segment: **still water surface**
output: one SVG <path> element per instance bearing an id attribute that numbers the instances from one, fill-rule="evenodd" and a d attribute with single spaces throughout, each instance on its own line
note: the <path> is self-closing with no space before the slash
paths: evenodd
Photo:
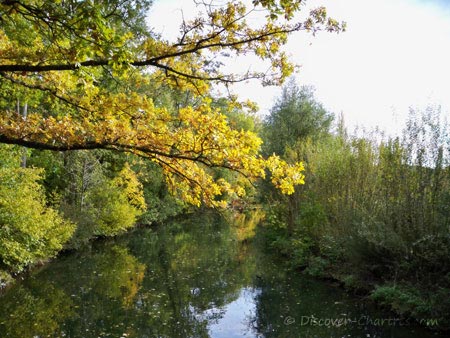
<path id="1" fill-rule="evenodd" d="M 0 297 L 0 337 L 139 337 L 212 337 L 216 338 L 257 337 L 313 338 L 318 337 L 379 337 L 422 338 L 441 337 L 394 316 L 371 309 L 357 299 L 328 284 L 293 273 L 257 249 L 256 245 L 245 245 L 234 240 L 229 226 L 220 218 L 208 216 L 195 216 L 181 221 L 175 221 L 156 229 L 140 229 L 130 234 L 111 240 L 97 242 L 88 250 L 62 256 L 13 287 Z"/>

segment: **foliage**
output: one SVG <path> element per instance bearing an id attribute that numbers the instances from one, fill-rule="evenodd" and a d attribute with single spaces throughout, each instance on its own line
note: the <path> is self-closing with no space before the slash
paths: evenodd
<path id="1" fill-rule="evenodd" d="M 1 270 L 0 271 L 0 289 L 2 289 L 13 282 L 13 277 L 8 272 Z"/>
<path id="2" fill-rule="evenodd" d="M 321 137 L 329 131 L 333 119 L 333 115 L 326 111 L 318 101 L 314 97 L 314 91 L 312 87 L 299 87 L 295 82 L 294 78 L 291 78 L 287 85 L 283 86 L 281 96 L 277 99 L 272 108 L 270 114 L 264 123 L 263 134 L 265 142 L 264 147 L 265 154 L 270 154 L 275 153 L 281 155 L 286 155 L 290 148 L 295 148 L 299 141 L 304 141 L 309 138 L 317 139 Z"/>
<path id="3" fill-rule="evenodd" d="M 412 284 L 403 283 L 398 285 L 388 284 L 376 287 L 371 294 L 370 298 L 398 313 L 407 316 L 415 318 L 420 324 L 432 327 L 439 327 L 447 329 L 450 327 L 450 323 L 447 315 L 450 310 L 450 305 L 446 300 L 448 293 L 448 289 L 441 288 L 437 290 L 421 289 Z"/>
<path id="4" fill-rule="evenodd" d="M 139 222 L 146 225 L 163 222 L 169 218 L 180 214 L 187 210 L 186 203 L 171 195 L 164 179 L 162 171 L 160 167 L 151 162 L 145 161 L 142 166 L 143 167 L 137 170 L 143 182 L 143 188 L 145 200 L 147 208 L 145 212 L 139 217 Z"/>
<path id="5" fill-rule="evenodd" d="M 143 195 L 142 186 L 129 166 L 127 164 L 115 178 L 102 184 L 92 192 L 87 203 L 90 204 L 88 213 L 90 217 L 95 225 L 95 235 L 104 235 L 108 236 L 115 235 L 135 225 L 137 218 L 145 211 L 146 207 Z"/>
<path id="6" fill-rule="evenodd" d="M 438 289 L 443 293 L 449 292 L 450 252 L 449 232 L 450 214 L 447 207 L 450 182 L 449 168 L 450 161 L 448 127 L 441 121 L 439 108 L 431 106 L 422 111 L 412 111 L 403 133 L 400 137 L 385 138 L 376 133 L 363 132 L 363 136 L 348 136 L 343 124 L 339 124 L 336 133 L 297 141 L 289 141 L 287 148 L 293 148 L 284 155 L 301 154 L 305 159 L 307 181 L 301 192 L 287 198 L 273 194 L 271 203 L 268 207 L 277 218 L 275 224 L 269 215 L 265 230 L 268 235 L 269 244 L 282 251 L 296 266 L 307 266 L 308 271 L 338 278 L 348 285 L 368 291 L 376 287 L 373 297 L 386 303 L 398 312 L 407 314 L 418 319 L 444 317 L 448 314 L 449 303 L 432 296 L 429 291 Z M 407 290 L 390 286 L 398 284 L 408 285 Z M 442 327 L 448 324 L 441 320 Z"/>
<path id="7" fill-rule="evenodd" d="M 289 167 L 277 158 L 264 159 L 259 154 L 260 140 L 254 133 L 234 130 L 227 124 L 226 117 L 211 106 L 210 89 L 214 83 L 228 84 L 257 77 L 265 84 L 280 84 L 294 69 L 282 49 L 292 32 L 304 30 L 315 33 L 319 30 L 338 32 L 344 29 L 344 25 L 328 17 L 324 8 L 313 9 L 304 21 L 294 21 L 294 14 L 301 10 L 297 1 L 254 1 L 250 8 L 237 1 L 202 3 L 203 13 L 191 21 L 182 21 L 180 28 L 180 37 L 174 41 L 163 40 L 142 24 L 151 1 L 111 1 L 107 2 L 34 0 L 36 1 L 7 1 L 0 4 L 2 23 L 0 31 L 0 49 L 3 57 L 0 63 L 1 93 L 0 142 L 51 150 L 110 149 L 130 152 L 151 160 L 161 166 L 171 190 L 188 202 L 198 206 L 202 202 L 213 206 L 224 205 L 215 198 L 226 193 L 240 193 L 240 185 L 220 179 L 216 180 L 209 167 L 221 167 L 241 173 L 251 180 L 265 176 L 267 168 L 272 172 L 272 181 L 285 193 L 292 193 L 294 185 L 302 183 L 301 165 Z M 172 88 L 193 94 L 197 102 L 173 111 L 158 105 L 151 91 L 159 86 Z M 241 74 L 221 73 L 223 60 L 252 54 L 269 64 L 270 72 L 257 71 Z M 28 104 L 30 110 L 26 120 L 11 110 L 11 101 L 17 99 Z M 257 26 L 258 20 L 247 20 L 262 12 L 266 14 L 265 22 Z"/>
<path id="8" fill-rule="evenodd" d="M 96 236 L 111 236 L 116 235 L 135 225 L 140 216 L 146 211 L 146 206 L 143 186 L 129 164 L 122 157 L 115 158 L 110 154 L 100 151 L 96 152 L 88 151 L 66 152 L 65 157 L 64 177 L 60 177 L 67 185 L 61 196 L 61 208 L 65 215 L 77 224 L 77 228 L 69 246 L 77 247 Z"/>
<path id="9" fill-rule="evenodd" d="M 64 244 L 70 237 L 74 230 L 74 225 L 63 219 L 54 209 L 47 207 L 44 192 L 38 182 L 42 176 L 42 170 L 36 169 L 5 167 L 0 167 L 0 259 L 2 267 L 14 272 L 22 271 L 26 266 L 53 256 L 62 249 Z"/>
<path id="10" fill-rule="evenodd" d="M 376 300 L 382 304 L 389 306 L 398 313 L 403 314 L 409 314 L 412 312 L 427 312 L 420 309 L 426 305 L 420 298 L 416 289 L 410 289 L 399 287 L 401 286 L 383 285 L 385 286 L 378 287 L 372 292 L 371 297 L 372 299 Z"/>
<path id="11" fill-rule="evenodd" d="M 314 179 L 309 158 L 317 140 L 326 138 L 329 132 L 334 117 L 315 99 L 313 88 L 309 87 L 299 87 L 292 78 L 283 88 L 281 96 L 277 99 L 272 108 L 271 113 L 263 123 L 262 131 L 265 153 L 278 155 L 289 163 L 306 160 L 306 176 L 309 182 Z M 298 188 L 291 196 L 284 196 L 267 184 L 263 184 L 260 193 L 261 199 L 265 204 L 267 211 L 267 215 L 264 232 L 268 238 L 271 247 L 289 258 L 292 266 L 306 266 L 312 253 L 316 250 L 317 238 L 315 234 L 315 229 L 327 222 L 327 215 L 321 204 L 317 200 L 315 194 L 307 189 Z"/>

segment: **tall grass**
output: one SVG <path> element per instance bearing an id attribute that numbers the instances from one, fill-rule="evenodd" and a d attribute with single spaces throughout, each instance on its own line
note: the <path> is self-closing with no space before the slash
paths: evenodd
<path id="1" fill-rule="evenodd" d="M 450 309 L 450 139 L 446 122 L 441 118 L 440 107 L 430 107 L 423 110 L 411 110 L 408 121 L 401 135 L 397 137 L 386 137 L 376 132 L 362 136 L 349 136 L 341 124 L 337 131 L 315 141 L 301 140 L 287 146 L 283 155 L 289 160 L 305 159 L 307 168 L 306 183 L 299 193 L 287 199 L 272 194 L 266 225 L 266 231 L 270 245 L 290 257 L 294 265 L 304 267 L 313 274 L 330 274 L 344 281 L 350 286 L 374 290 L 373 297 L 408 315 L 418 318 L 425 315 L 440 317 L 440 325 L 449 327 Z"/>

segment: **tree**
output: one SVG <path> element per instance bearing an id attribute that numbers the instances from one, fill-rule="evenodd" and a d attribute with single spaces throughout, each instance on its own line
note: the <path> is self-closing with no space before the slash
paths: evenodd
<path id="1" fill-rule="evenodd" d="M 276 156 L 264 160 L 259 154 L 261 140 L 251 132 L 233 130 L 228 126 L 226 117 L 211 106 L 210 89 L 215 83 L 228 84 L 257 78 L 265 84 L 280 84 L 295 69 L 281 49 L 290 33 L 303 30 L 313 32 L 320 30 L 338 32 L 344 29 L 344 24 L 328 17 L 323 7 L 311 11 L 304 21 L 294 21 L 295 14 L 300 10 L 300 1 L 273 1 L 254 0 L 252 9 L 237 1 L 202 3 L 203 13 L 193 20 L 181 22 L 179 39 L 172 42 L 163 40 L 142 24 L 151 1 L 77 1 L 67 0 L 53 1 L 43 0 L 21 1 L 5 0 L 0 3 L 0 75 L 3 80 L 0 85 L 0 142 L 40 149 L 58 150 L 93 149 L 103 148 L 130 152 L 152 160 L 162 167 L 167 181 L 173 190 L 189 202 L 199 205 L 202 201 L 210 205 L 222 204 L 215 198 L 225 192 L 235 193 L 240 191 L 239 187 L 222 180 L 215 180 L 208 168 L 221 167 L 240 172 L 251 180 L 264 176 L 267 168 L 271 172 L 273 183 L 286 193 L 292 193 L 294 185 L 303 182 L 302 165 L 288 166 Z M 174 111 L 155 104 L 147 89 L 164 86 L 190 92 L 198 98 L 197 103 Z M 258 71 L 241 74 L 221 73 L 222 60 L 248 54 L 252 54 L 270 63 L 269 72 Z M 16 97 L 27 103 L 29 112 L 26 121 L 10 108 Z M 264 10 L 266 14 L 266 21 L 260 26 L 250 25 L 246 19 Z M 231 101 L 230 110 L 237 103 Z"/>
<path id="2" fill-rule="evenodd" d="M 333 115 L 325 110 L 321 103 L 315 99 L 313 88 L 304 86 L 300 88 L 292 78 L 283 88 L 281 96 L 275 102 L 268 117 L 264 122 L 263 131 L 263 136 L 265 143 L 264 152 L 268 154 L 273 153 L 278 154 L 288 162 L 294 162 L 301 158 L 306 164 L 308 182 L 303 188 L 288 196 L 281 195 L 270 186 L 266 186 L 261 196 L 270 206 L 267 219 L 267 235 L 271 238 L 272 245 L 285 254 L 291 256 L 291 261 L 299 265 L 303 265 L 312 247 L 313 229 L 317 224 L 321 224 L 324 219 L 324 215 L 319 204 L 314 199 L 309 188 L 314 179 L 311 163 L 311 156 L 315 153 L 314 149 L 325 139 L 330 136 L 330 127 L 333 120 Z"/>
<path id="3" fill-rule="evenodd" d="M 292 78 L 287 85 L 283 86 L 282 94 L 276 101 L 272 108 L 271 113 L 265 122 L 264 127 L 264 134 L 266 143 L 265 150 L 266 153 L 276 153 L 280 155 L 286 155 L 287 148 L 297 147 L 299 142 L 304 142 L 309 138 L 316 140 L 324 135 L 328 134 L 333 120 L 333 115 L 326 111 L 323 107 L 321 103 L 314 98 L 314 92 L 313 88 L 305 86 L 299 87 Z"/>

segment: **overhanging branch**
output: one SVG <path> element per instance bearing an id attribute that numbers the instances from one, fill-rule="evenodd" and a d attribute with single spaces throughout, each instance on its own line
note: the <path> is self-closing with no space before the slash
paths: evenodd
<path id="1" fill-rule="evenodd" d="M 202 41 L 202 44 L 194 43 L 192 47 L 142 60 L 136 60 L 128 62 L 123 62 L 124 65 L 130 65 L 136 67 L 141 67 L 150 66 L 163 69 L 170 68 L 160 62 L 162 61 L 179 57 L 184 55 L 193 54 L 200 51 L 218 47 L 226 49 L 240 46 L 264 39 L 275 35 L 294 32 L 303 29 L 302 23 L 294 26 L 272 31 L 266 32 L 240 40 L 232 42 L 224 42 L 204 43 L 211 40 L 215 36 L 209 36 Z M 76 70 L 82 67 L 94 67 L 107 66 L 113 61 L 109 59 L 100 59 L 96 60 L 89 60 L 81 62 L 50 64 L 0 64 L 0 72 L 36 72 L 34 73 L 53 71 L 70 71 Z M 219 77 L 206 78 L 199 76 L 178 72 L 173 69 L 169 69 L 179 75 L 192 78 L 196 78 L 214 81 L 223 81 L 225 78 Z"/>
<path id="2" fill-rule="evenodd" d="M 217 163 L 199 153 L 193 152 L 188 156 L 188 152 L 184 153 L 169 153 L 156 149 L 152 149 L 151 147 L 135 146 L 118 142 L 108 142 L 84 141 L 79 143 L 67 144 L 56 143 L 45 141 L 32 140 L 24 138 L 16 138 L 0 134 L 0 143 L 23 146 L 29 148 L 40 150 L 63 151 L 101 149 L 123 151 L 138 154 L 139 156 L 152 159 L 159 158 L 175 159 L 195 162 L 210 167 L 220 167 L 236 171 L 240 170 L 226 163 Z"/>

